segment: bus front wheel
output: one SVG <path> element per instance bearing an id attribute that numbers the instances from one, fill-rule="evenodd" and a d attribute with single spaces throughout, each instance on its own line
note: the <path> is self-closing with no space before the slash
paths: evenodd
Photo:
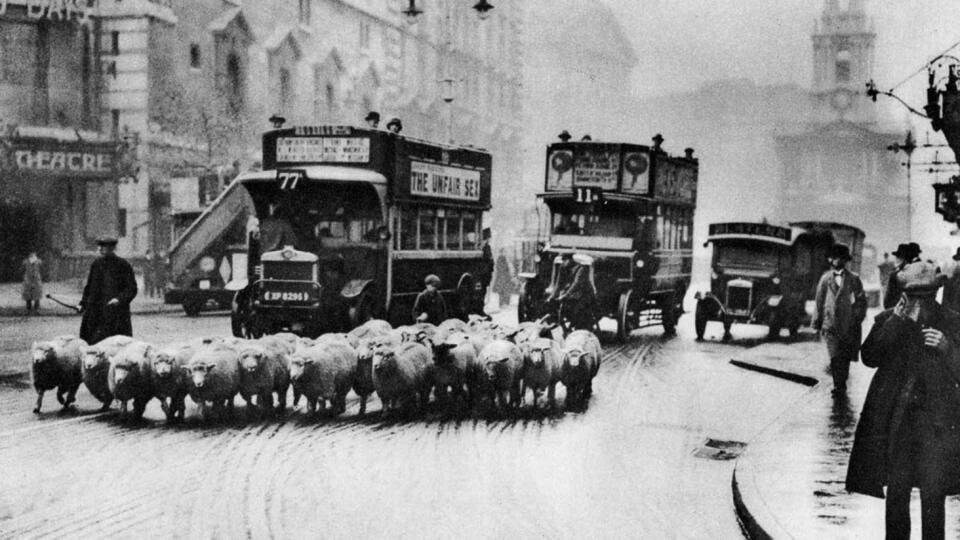
<path id="1" fill-rule="evenodd" d="M 631 309 L 631 304 L 633 293 L 632 289 L 621 294 L 618 305 L 617 322 L 617 338 L 619 342 L 626 343 L 629 339 L 633 324 L 633 313 Z"/>

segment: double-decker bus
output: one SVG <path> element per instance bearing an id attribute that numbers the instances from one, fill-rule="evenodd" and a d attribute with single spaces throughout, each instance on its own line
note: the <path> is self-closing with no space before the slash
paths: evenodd
<path id="1" fill-rule="evenodd" d="M 490 209 L 492 156 L 484 150 L 427 142 L 382 131 L 338 125 L 323 125 L 273 129 L 263 135 L 263 171 L 240 174 L 237 180 L 251 195 L 258 224 L 250 230 L 248 246 L 249 285 L 237 293 L 233 304 L 232 321 L 234 335 L 253 336 L 285 330 L 309 336 L 352 328 L 371 318 L 385 318 L 395 325 L 413 322 L 411 312 L 416 295 L 423 289 L 425 275 L 438 275 L 450 316 L 466 317 L 469 313 L 482 312 L 481 272 L 490 265 L 483 253 L 481 242 L 483 212 Z"/>
<path id="2" fill-rule="evenodd" d="M 563 254 L 581 254 L 580 261 L 588 261 L 596 297 L 595 320 L 606 316 L 616 320 L 618 337 L 625 341 L 633 328 L 660 322 L 668 334 L 674 332 L 691 275 L 693 223 L 699 163 L 689 148 L 683 157 L 670 156 L 662 150 L 657 139 L 653 147 L 631 144 L 584 141 L 554 143 L 547 147 L 545 189 L 538 196 L 550 209 L 550 234 L 547 242 L 535 257 L 536 271 L 520 275 L 524 282 L 519 309 L 520 320 L 534 320 L 550 309 L 546 301 L 559 285 Z"/>

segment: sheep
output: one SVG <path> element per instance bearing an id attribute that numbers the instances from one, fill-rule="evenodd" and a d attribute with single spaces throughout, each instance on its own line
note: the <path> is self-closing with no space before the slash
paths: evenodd
<path id="1" fill-rule="evenodd" d="M 598 372 L 602 357 L 601 346 L 598 339 L 592 332 L 585 330 L 577 330 L 569 334 L 564 342 L 560 378 L 566 389 L 567 395 L 565 403 L 568 407 L 575 405 L 584 405 L 592 394 L 592 380 Z"/>
<path id="2" fill-rule="evenodd" d="M 440 323 L 437 327 L 437 331 L 434 339 L 437 344 L 446 341 L 447 337 L 458 332 L 465 332 L 467 329 L 467 323 L 459 319 L 451 318 Z"/>
<path id="3" fill-rule="evenodd" d="M 33 343 L 31 353 L 32 360 L 31 371 L 31 381 L 37 393 L 37 399 L 33 413 L 40 414 L 44 392 L 48 390 L 57 389 L 57 401 L 63 406 L 63 410 L 68 410 L 75 400 L 76 393 L 82 381 L 81 350 L 87 344 L 82 340 L 73 336 L 59 336 L 49 341 Z"/>
<path id="4" fill-rule="evenodd" d="M 306 397 L 308 414 L 314 415 L 319 401 L 321 411 L 325 409 L 326 401 L 330 401 L 332 413 L 337 416 L 346 410 L 346 396 L 352 386 L 357 363 L 356 351 L 345 342 L 332 341 L 325 343 L 320 343 L 310 348 L 300 348 L 289 359 L 290 378 L 295 390 Z"/>
<path id="5" fill-rule="evenodd" d="M 282 332 L 275 334 L 265 336 L 256 341 L 266 346 L 274 348 L 286 355 L 291 354 L 296 350 L 300 337 L 295 334 L 287 332 Z"/>
<path id="6" fill-rule="evenodd" d="M 555 388 L 560 379 L 561 360 L 563 356 L 563 352 L 559 343 L 551 339 L 539 337 L 528 341 L 520 346 L 524 354 L 521 393 L 521 403 L 525 398 L 527 388 L 531 389 L 533 395 L 532 404 L 536 409 L 538 396 L 545 389 L 547 390 L 548 404 L 551 409 L 555 406 Z"/>
<path id="7" fill-rule="evenodd" d="M 434 388 L 438 401 L 446 402 L 449 388 L 452 392 L 454 399 L 464 397 L 464 388 L 467 383 L 468 368 L 477 366 L 477 353 L 467 335 L 461 332 L 457 332 L 449 335 L 445 341 L 436 345 L 434 351 Z M 467 399 L 472 403 L 472 396 Z"/>
<path id="8" fill-rule="evenodd" d="M 382 414 L 386 415 L 391 411 L 396 410 L 403 401 L 415 406 L 418 393 L 422 405 L 427 403 L 432 386 L 432 367 L 431 351 L 419 342 L 404 342 L 395 346 L 383 345 L 375 348 L 372 361 L 373 377 L 373 384 L 383 405 Z"/>
<path id="9" fill-rule="evenodd" d="M 483 388 L 491 400 L 491 405 L 496 405 L 498 401 L 500 407 L 505 408 L 509 403 L 515 406 L 519 403 L 520 391 L 519 384 L 523 363 L 521 351 L 515 344 L 505 340 L 497 339 L 486 345 L 480 355 L 479 361 L 483 368 Z"/>
<path id="10" fill-rule="evenodd" d="M 350 331 L 347 335 L 351 336 L 351 341 L 356 340 L 356 342 L 367 339 L 367 340 L 385 335 L 391 331 L 392 327 L 389 322 L 379 319 L 371 319 Z"/>
<path id="11" fill-rule="evenodd" d="M 238 393 L 240 384 L 238 355 L 235 349 L 224 344 L 218 343 L 211 343 L 199 348 L 191 358 L 187 366 L 182 368 L 191 375 L 188 385 L 188 393 L 193 401 L 198 404 L 202 416 L 206 419 L 206 402 L 212 402 L 214 413 L 222 418 L 224 405 L 227 407 L 227 412 L 232 418 L 234 403 L 234 397 Z"/>
<path id="12" fill-rule="evenodd" d="M 183 343 L 164 346 L 156 351 L 153 361 L 153 367 L 155 378 L 154 396 L 160 401 L 162 410 L 166 416 L 168 422 L 182 421 L 184 417 L 185 405 L 185 398 L 188 391 L 189 376 L 183 368 L 187 366 L 192 356 L 202 345 L 198 343 Z"/>
<path id="13" fill-rule="evenodd" d="M 290 374 L 287 364 L 287 356 L 278 350 L 255 343 L 250 343 L 238 349 L 240 368 L 240 394 L 249 406 L 255 394 L 257 398 L 257 406 L 261 408 L 264 415 L 268 414 L 271 410 L 273 405 L 273 392 L 277 393 L 277 402 L 276 413 L 283 414 L 286 408 L 286 397 L 290 382 Z"/>
<path id="14" fill-rule="evenodd" d="M 108 410 L 114 399 L 108 384 L 108 375 L 110 363 L 110 359 L 122 349 L 134 341 L 132 337 L 121 335 L 116 335 L 104 339 L 93 345 L 86 346 L 83 350 L 82 375 L 84 385 L 93 396 L 102 403 L 101 411 Z"/>
<path id="15" fill-rule="evenodd" d="M 153 359 L 155 352 L 153 346 L 147 343 L 138 341 L 129 344 L 121 349 L 111 358 L 108 374 L 108 386 L 111 393 L 121 404 L 121 416 L 128 413 L 127 402 L 132 399 L 134 403 L 133 413 L 134 419 L 141 419 L 146 406 L 155 393 L 153 366 Z"/>

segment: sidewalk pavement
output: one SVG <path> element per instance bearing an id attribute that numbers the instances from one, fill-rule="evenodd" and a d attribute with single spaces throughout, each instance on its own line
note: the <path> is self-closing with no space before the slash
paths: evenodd
<path id="1" fill-rule="evenodd" d="M 884 500 L 846 492 L 845 487 L 846 469 L 856 427 L 870 381 L 875 371 L 858 363 L 852 364 L 846 399 L 834 399 L 831 395 L 833 384 L 829 373 L 825 344 L 820 340 L 789 345 L 770 343 L 749 349 L 734 359 L 746 364 L 816 379 L 809 394 L 752 442 L 736 464 L 732 481 L 733 498 L 738 516 L 749 538 L 800 539 L 871 539 L 884 537 Z M 960 497 L 950 497 L 947 502 L 947 538 L 960 538 Z M 911 507 L 912 538 L 921 538 L 919 494 L 915 489 Z M 876 312 L 872 310 L 864 326 L 864 338 Z"/>
<path id="2" fill-rule="evenodd" d="M 21 296 L 22 286 L 18 281 L 13 283 L 0 283 L 0 317 L 24 317 L 28 316 L 25 303 Z M 137 314 L 176 312 L 183 312 L 180 305 L 165 305 L 162 298 L 151 298 L 147 296 L 138 280 L 139 291 L 131 304 L 131 313 Z M 60 300 L 70 304 L 77 304 L 82 297 L 83 285 L 75 281 L 62 281 L 43 284 L 43 295 L 50 294 Z M 39 316 L 78 316 L 75 311 L 57 304 L 45 296 L 40 302 Z"/>

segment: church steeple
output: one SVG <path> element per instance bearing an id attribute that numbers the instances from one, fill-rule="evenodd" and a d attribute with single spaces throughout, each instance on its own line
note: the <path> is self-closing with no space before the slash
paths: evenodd
<path id="1" fill-rule="evenodd" d="M 840 118 L 857 121 L 870 121 L 873 115 L 861 98 L 860 90 L 864 83 L 872 78 L 875 34 L 871 22 L 864 9 L 864 0 L 825 0 L 823 10 L 812 35 L 814 58 L 813 93 L 817 101 L 818 117 L 823 121 L 831 121 Z"/>

